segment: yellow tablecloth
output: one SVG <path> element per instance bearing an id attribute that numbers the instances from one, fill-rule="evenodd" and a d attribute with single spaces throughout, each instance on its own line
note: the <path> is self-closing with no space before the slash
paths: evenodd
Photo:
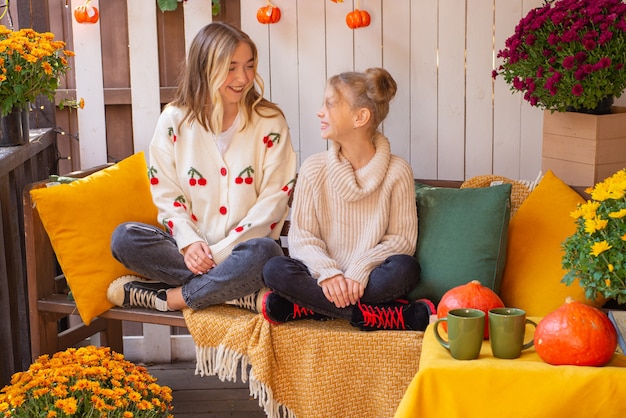
<path id="1" fill-rule="evenodd" d="M 484 342 L 478 359 L 467 361 L 456 360 L 435 340 L 432 323 L 425 332 L 419 368 L 396 411 L 395 418 L 411 417 L 480 418 L 566 417 L 570 418 L 581 417 L 626 418 L 626 356 L 615 354 L 611 362 L 603 367 L 567 366 L 552 366 L 542 361 L 533 348 L 524 351 L 519 359 L 507 360 L 493 358 L 488 340 Z M 529 341 L 534 331 L 529 325 L 525 342 Z M 541 318 L 531 318 L 537 322 Z"/>

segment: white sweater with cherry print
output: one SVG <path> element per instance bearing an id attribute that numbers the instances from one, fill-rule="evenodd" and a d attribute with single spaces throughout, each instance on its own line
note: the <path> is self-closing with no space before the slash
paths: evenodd
<path id="1" fill-rule="evenodd" d="M 288 200 L 293 188 L 296 168 L 296 159 L 287 124 L 283 116 L 279 114 L 269 117 L 261 117 L 254 112 L 251 121 L 244 131 L 236 131 L 223 155 L 219 151 L 214 135 L 197 123 L 179 125 L 185 111 L 173 106 L 167 106 L 162 112 L 150 145 L 150 163 L 148 171 L 153 199 L 158 209 L 158 220 L 174 237 L 180 250 L 196 241 L 204 241 L 209 244 L 214 260 L 218 264 L 228 256 L 236 244 L 257 237 L 269 237 L 277 239 L 288 211 Z"/>

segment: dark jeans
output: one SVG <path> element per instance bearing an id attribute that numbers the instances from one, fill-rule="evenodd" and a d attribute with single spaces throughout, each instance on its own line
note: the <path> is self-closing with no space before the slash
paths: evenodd
<path id="1" fill-rule="evenodd" d="M 248 295 L 258 290 L 264 286 L 262 271 L 264 264 L 273 257 L 283 254 L 281 247 L 271 238 L 254 238 L 236 245 L 229 256 L 225 260 L 205 274 L 195 275 L 188 269 L 174 239 L 169 234 L 154 226 L 141 223 L 130 222 L 119 225 L 112 234 L 111 249 L 114 257 L 128 268 L 149 279 L 156 280 L 175 287 L 182 286 L 182 294 L 185 302 L 191 309 L 199 309 Z"/>
<path id="2" fill-rule="evenodd" d="M 350 319 L 353 307 L 338 308 L 331 302 L 327 300 L 316 280 L 311 275 L 305 264 L 298 260 L 289 257 L 279 256 L 271 259 L 266 263 L 263 273 L 266 285 L 279 295 L 300 306 L 313 310 L 314 312 L 337 318 Z M 388 258 L 379 266 L 372 271 L 361 302 L 372 304 L 387 302 L 406 296 L 418 283 L 421 269 L 418 262 L 414 257 L 406 255 L 395 255 Z"/>

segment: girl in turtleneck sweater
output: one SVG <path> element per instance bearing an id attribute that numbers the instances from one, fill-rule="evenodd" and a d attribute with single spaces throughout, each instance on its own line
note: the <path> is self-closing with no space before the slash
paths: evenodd
<path id="1" fill-rule="evenodd" d="M 266 285 L 274 290 L 264 296 L 263 313 L 268 322 L 277 323 L 303 318 L 326 319 L 330 317 L 349 319 L 353 325 L 365 330 L 390 329 L 424 330 L 435 307 L 428 300 L 410 301 L 402 299 L 419 281 L 420 267 L 414 256 L 417 237 L 417 218 L 412 169 L 407 162 L 391 153 L 389 140 L 376 129 L 388 114 L 390 100 L 395 96 L 397 85 L 389 73 L 381 68 L 373 68 L 362 72 L 345 72 L 328 79 L 323 105 L 319 112 L 322 139 L 330 140 L 328 151 L 311 156 L 302 165 L 294 193 L 289 244 L 290 257 L 274 257 L 266 264 L 263 272 Z"/>

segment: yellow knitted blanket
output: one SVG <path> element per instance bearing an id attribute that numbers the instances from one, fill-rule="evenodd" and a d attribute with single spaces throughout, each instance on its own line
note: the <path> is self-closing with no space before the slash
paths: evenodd
<path id="1" fill-rule="evenodd" d="M 221 305 L 197 311 L 187 309 L 183 312 L 188 328 L 196 346 L 196 375 L 216 375 L 223 381 L 236 381 L 238 376 L 245 382 L 249 381 L 250 391 L 270 418 L 286 417 L 291 418 L 324 417 L 379 418 L 392 417 L 402 397 L 418 368 L 423 336 L 423 332 L 397 331 L 364 332 L 352 327 L 346 320 L 323 321 L 304 320 L 278 325 L 269 324 L 261 315 L 236 307 Z"/>

